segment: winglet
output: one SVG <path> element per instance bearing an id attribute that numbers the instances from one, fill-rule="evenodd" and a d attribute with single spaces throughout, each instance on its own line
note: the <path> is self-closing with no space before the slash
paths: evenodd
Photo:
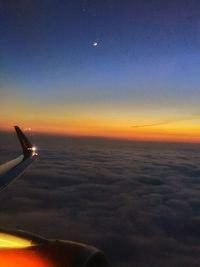
<path id="1" fill-rule="evenodd" d="M 22 160 L 25 160 L 30 157 L 34 155 L 35 154 L 34 152 L 34 148 L 30 142 L 18 126 L 14 126 L 15 129 L 20 143 L 22 147 L 23 151 L 24 159 Z"/>

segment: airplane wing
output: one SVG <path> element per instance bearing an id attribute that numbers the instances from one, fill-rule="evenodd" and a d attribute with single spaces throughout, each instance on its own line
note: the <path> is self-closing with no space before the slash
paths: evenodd
<path id="1" fill-rule="evenodd" d="M 57 240 L 45 239 L 36 235 L 19 230 L 5 229 L 0 229 L 0 266 L 10 267 L 8 266 L 23 267 L 27 266 L 32 267 L 73 267 L 108 267 L 109 263 L 101 251 L 94 247 L 71 241 L 67 240 Z M 18 138 L 23 150 L 23 154 L 17 158 L 6 163 L 0 166 L 0 191 L 12 182 L 24 172 L 37 157 L 36 149 L 30 142 L 17 125 L 15 128 Z"/>
<path id="2" fill-rule="evenodd" d="M 5 163 L 5 164 L 0 165 L 0 190 L 4 189 L 6 186 L 12 182 L 22 174 L 38 156 L 36 149 L 30 142 L 18 126 L 14 126 L 15 129 L 17 134 L 18 139 L 22 147 L 23 153 L 23 154 L 18 157 L 17 158 Z"/>

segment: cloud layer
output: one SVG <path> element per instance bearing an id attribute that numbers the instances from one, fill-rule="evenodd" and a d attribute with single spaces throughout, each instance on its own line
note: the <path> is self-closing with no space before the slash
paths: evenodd
<path id="1" fill-rule="evenodd" d="M 61 138 L 39 137 L 35 140 L 40 146 L 40 158 L 26 173 L 11 186 L 0 194 L 0 217 L 1 227 L 13 227 L 35 232 L 46 237 L 68 239 L 95 245 L 103 250 L 114 266 L 127 267 L 134 266 L 138 267 L 199 266 L 200 258 L 200 188 L 199 145 L 121 142 L 96 139 Z M 13 148 L 13 143 L 10 141 L 6 151 L 5 140 L 1 142 L 1 160 L 17 153 Z"/>

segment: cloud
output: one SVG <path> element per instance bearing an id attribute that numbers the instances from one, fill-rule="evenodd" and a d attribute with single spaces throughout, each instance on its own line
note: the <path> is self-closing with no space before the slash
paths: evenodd
<path id="1" fill-rule="evenodd" d="M 199 265 L 200 257 L 200 205 L 199 194 L 200 186 L 199 145 L 185 144 L 160 144 L 125 142 L 114 143 L 106 140 L 100 145 L 96 142 L 84 139 L 44 139 L 38 139 L 38 146 L 44 148 L 40 151 L 42 155 L 26 173 L 11 186 L 0 194 L 0 215 L 1 227 L 13 227 L 31 231 L 49 238 L 69 239 L 97 246 L 103 250 L 114 266 L 121 267 L 135 266 L 139 267 L 178 266 L 188 266 L 195 267 Z M 4 145 L 1 141 L 0 148 Z M 4 153 L 10 154 L 4 149 Z"/>

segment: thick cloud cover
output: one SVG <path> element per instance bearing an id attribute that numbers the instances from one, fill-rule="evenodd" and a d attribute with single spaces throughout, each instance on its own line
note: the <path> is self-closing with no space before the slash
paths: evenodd
<path id="1" fill-rule="evenodd" d="M 140 143 L 93 139 L 35 137 L 34 140 L 40 148 L 40 157 L 24 175 L 0 194 L 0 222 L 2 227 L 13 227 L 35 232 L 49 238 L 69 239 L 95 245 L 103 250 L 115 267 L 134 267 L 200 266 L 200 146 L 192 144 L 174 144 Z M 19 148 L 14 136 L 7 136 L 1 135 L 0 148 L 0 162 L 18 154 Z M 9 144 L 5 143 L 9 138 Z"/>

